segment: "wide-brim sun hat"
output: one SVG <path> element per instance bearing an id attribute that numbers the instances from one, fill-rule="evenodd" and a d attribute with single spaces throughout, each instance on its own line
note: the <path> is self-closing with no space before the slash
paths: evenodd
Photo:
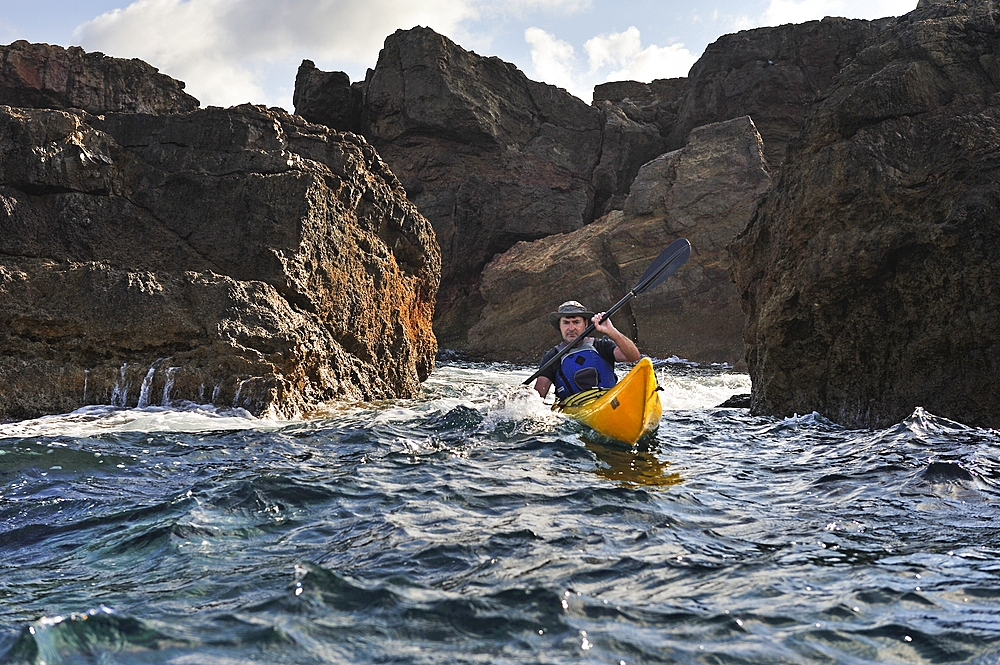
<path id="1" fill-rule="evenodd" d="M 563 317 L 572 317 L 579 316 L 584 318 L 588 322 L 597 314 L 576 301 L 568 301 L 561 304 L 556 312 L 551 312 L 548 316 L 548 320 L 556 330 L 560 330 L 560 319 Z"/>

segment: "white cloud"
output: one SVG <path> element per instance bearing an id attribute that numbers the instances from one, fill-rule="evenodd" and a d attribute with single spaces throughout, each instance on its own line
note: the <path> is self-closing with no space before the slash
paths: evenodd
<path id="1" fill-rule="evenodd" d="M 699 58 L 681 45 L 677 44 L 667 47 L 651 46 L 641 51 L 622 68 L 607 75 L 606 81 L 634 80 L 648 82 L 656 79 L 686 77 L 691 67 Z"/>
<path id="2" fill-rule="evenodd" d="M 531 47 L 531 56 L 534 78 L 543 82 L 565 88 L 575 95 L 580 96 L 578 76 L 576 72 L 579 68 L 578 58 L 572 45 L 537 27 L 531 27 L 525 30 L 525 40 Z"/>
<path id="3" fill-rule="evenodd" d="M 578 12 L 589 8 L 592 4 L 591 0 L 505 0 L 506 13 L 516 14 L 522 14 L 534 11 L 541 11 L 566 15 Z M 488 5 L 492 3 L 484 3 Z"/>
<path id="4" fill-rule="evenodd" d="M 102 51 L 116 57 L 136 57 L 185 82 L 189 91 L 205 105 L 231 105 L 246 102 L 284 105 L 288 109 L 290 100 L 266 99 L 257 71 L 263 66 L 283 61 L 294 71 L 301 59 L 346 61 L 363 67 L 374 66 L 386 35 L 422 24 L 448 36 L 461 35 L 461 24 L 476 17 L 473 0 L 367 0 L 363 2 L 337 0 L 140 0 L 123 9 L 111 11 L 79 27 L 76 33 L 85 49 Z"/>
<path id="5" fill-rule="evenodd" d="M 564 88 L 582 99 L 590 101 L 595 84 L 607 81 L 634 80 L 648 82 L 655 79 L 685 76 L 698 57 L 679 43 L 664 48 L 653 44 L 643 49 L 640 31 L 633 25 L 622 32 L 596 36 L 586 41 L 584 45 L 589 67 L 585 70 L 572 45 L 537 27 L 525 30 L 525 39 L 530 46 L 533 69 L 532 78 Z"/>
<path id="6" fill-rule="evenodd" d="M 646 82 L 661 78 L 684 77 L 698 58 L 681 44 L 676 44 L 666 47 L 652 45 L 643 49 L 640 32 L 635 26 L 631 26 L 624 32 L 598 36 L 587 41 L 584 47 L 588 54 L 591 74 L 604 67 L 609 66 L 618 68 L 606 75 L 605 81 L 636 80 Z"/>
<path id="7" fill-rule="evenodd" d="M 619 66 L 635 57 L 641 50 L 641 38 L 639 30 L 632 26 L 623 32 L 599 36 L 592 38 L 585 43 L 584 48 L 588 54 L 591 71 L 595 71 L 605 65 Z"/>

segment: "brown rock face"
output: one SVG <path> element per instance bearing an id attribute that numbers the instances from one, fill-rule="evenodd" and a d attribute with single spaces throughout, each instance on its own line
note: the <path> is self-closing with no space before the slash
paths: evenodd
<path id="1" fill-rule="evenodd" d="M 688 78 L 674 78 L 670 79 L 658 79 L 648 83 L 629 81 L 609 82 L 595 86 L 592 104 L 601 108 L 606 102 L 613 104 L 632 121 L 655 127 L 665 140 L 673 129 L 677 120 L 679 103 L 688 85 Z"/>
<path id="2" fill-rule="evenodd" d="M 686 148 L 663 155 L 642 167 L 634 182 L 623 212 L 615 212 L 575 232 L 553 236 L 531 243 L 520 243 L 490 263 L 484 271 L 481 289 L 486 304 L 482 318 L 469 333 L 471 350 L 513 360 L 537 361 L 543 352 L 559 340 L 544 317 L 564 300 L 574 299 L 601 310 L 620 300 L 637 282 L 654 257 L 675 238 L 687 237 L 693 245 L 692 257 L 685 266 L 655 290 L 634 299 L 616 315 L 615 326 L 638 341 L 641 351 L 655 357 L 678 356 L 696 361 L 737 363 L 744 353 L 741 340 L 742 320 L 738 293 L 727 277 L 729 261 L 726 247 L 748 220 L 757 196 L 769 186 L 770 180 L 759 137 L 749 117 L 697 128 Z"/>
<path id="3" fill-rule="evenodd" d="M 622 209 L 629 187 L 642 166 L 665 151 L 666 142 L 654 124 L 634 120 L 618 105 L 603 101 L 599 107 L 601 112 L 602 142 L 601 158 L 593 173 L 596 209 L 606 212 Z"/>
<path id="4" fill-rule="evenodd" d="M 199 108 L 199 101 L 183 91 L 184 83 L 159 73 L 157 69 L 139 60 L 126 60 L 108 57 L 100 53 L 88 53 L 77 47 L 64 48 L 45 44 L 31 44 L 25 41 L 18 41 L 0 48 L 0 105 L 57 109 L 79 108 L 94 114 L 109 112 L 165 113 L 189 111 Z"/>
<path id="5" fill-rule="evenodd" d="M 335 132 L 281 112 L 244 106 L 168 115 L 104 114 L 0 107 L 0 418 L 27 418 L 105 402 L 130 406 L 186 400 L 246 408 L 252 413 L 294 416 L 335 398 L 371 399 L 413 395 L 432 369 L 436 345 L 430 326 L 441 261 L 430 225 L 406 199 L 401 185 L 364 139 Z"/>
<path id="6" fill-rule="evenodd" d="M 745 337 L 755 413 L 781 415 L 816 412 L 847 426 L 882 427 L 901 421 L 917 407 L 967 424 L 994 427 L 1000 425 L 1000 317 L 1000 225 L 1000 21 L 1000 11 L 994 2 L 972 5 L 930 3 L 890 23 L 843 71 L 837 84 L 814 111 L 772 190 L 765 197 L 745 232 L 732 246 L 733 271 L 748 317 Z"/>
<path id="7" fill-rule="evenodd" d="M 455 349 L 491 353 L 468 335 L 477 321 L 490 319 L 479 289 L 485 264 L 517 243 L 574 231 L 613 210 L 621 210 L 640 167 L 669 150 L 684 148 L 694 128 L 750 115 L 763 138 L 764 152 L 773 168 L 781 165 L 787 141 L 801 130 L 806 114 L 841 69 L 887 21 L 827 20 L 746 31 L 718 39 L 691 70 L 690 78 L 607 83 L 596 87 L 591 108 L 561 90 L 531 81 L 510 64 L 470 53 L 429 29 L 417 28 L 389 36 L 377 65 L 363 84 L 351 84 L 345 75 L 320 72 L 308 60 L 300 67 L 296 85 L 296 111 L 311 121 L 363 132 L 403 182 L 412 201 L 433 224 L 442 248 L 443 275 L 434 329 L 443 345 Z M 743 325 L 740 314 L 724 330 Z M 731 233 L 728 221 L 719 233 Z"/>

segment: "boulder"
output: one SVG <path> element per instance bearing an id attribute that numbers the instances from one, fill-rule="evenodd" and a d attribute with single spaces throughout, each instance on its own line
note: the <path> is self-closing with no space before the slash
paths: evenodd
<path id="1" fill-rule="evenodd" d="M 605 101 L 600 104 L 602 147 L 600 159 L 593 174 L 595 209 L 607 212 L 622 209 L 631 184 L 642 166 L 665 151 L 666 142 L 654 124 L 634 120 L 618 105 Z"/>
<path id="2" fill-rule="evenodd" d="M 303 60 L 297 72 L 293 95 L 293 107 L 311 122 L 323 124 L 338 130 L 360 134 L 364 132 L 363 84 L 358 83 L 352 84 L 348 75 L 343 72 L 326 72 L 319 70 L 311 60 Z"/>
<path id="3" fill-rule="evenodd" d="M 689 81 L 685 78 L 655 79 L 648 84 L 636 81 L 622 81 L 599 84 L 594 88 L 592 105 L 601 106 L 603 102 L 609 102 L 618 107 L 629 118 L 634 121 L 654 125 L 664 137 L 668 136 L 676 122 L 679 102 Z"/>
<path id="4" fill-rule="evenodd" d="M 292 418 L 333 399 L 379 399 L 414 395 L 432 368 L 436 345 L 430 326 L 441 260 L 431 226 L 406 199 L 402 186 L 365 139 L 308 123 L 284 112 L 248 106 L 162 115 L 0 108 L 0 418 L 25 418 L 71 410 L 88 404 L 145 405 L 190 401 L 243 408 L 252 413 Z"/>
<path id="5" fill-rule="evenodd" d="M 855 57 L 808 118 L 801 136 L 790 145 L 785 165 L 745 230 L 732 245 L 733 273 L 748 320 L 744 335 L 753 390 L 752 412 L 780 416 L 816 412 L 848 427 L 885 427 L 899 422 L 918 408 L 974 426 L 1000 426 L 1000 317 L 1000 193 L 1000 7 L 989 1 L 970 4 L 928 3 L 885 26 Z"/>
<path id="6" fill-rule="evenodd" d="M 137 59 L 128 60 L 109 57 L 97 52 L 89 53 L 78 47 L 63 48 L 46 44 L 32 44 L 25 41 L 18 41 L 0 48 L 0 105 L 19 107 L 59 109 L 79 108 L 96 115 L 108 112 L 167 113 L 191 111 L 199 107 L 199 101 L 184 91 L 184 83 L 162 74 L 155 68 Z"/>
<path id="7" fill-rule="evenodd" d="M 561 302 L 572 298 L 599 310 L 615 304 L 635 285 L 656 254 L 678 237 L 687 237 L 694 247 L 688 263 L 656 290 L 642 294 L 620 310 L 613 320 L 618 328 L 636 340 L 642 352 L 655 357 L 678 356 L 696 361 L 736 364 L 743 358 L 742 333 L 743 322 L 738 293 L 728 277 L 728 243 L 743 229 L 752 212 L 757 197 L 769 186 L 770 178 L 759 135 L 750 119 L 746 117 L 695 129 L 686 148 L 663 155 L 644 166 L 635 179 L 623 211 L 616 211 L 577 231 L 517 245 L 486 266 L 480 288 L 486 307 L 469 334 L 469 351 L 503 359 L 536 362 L 559 338 L 544 317 Z"/>

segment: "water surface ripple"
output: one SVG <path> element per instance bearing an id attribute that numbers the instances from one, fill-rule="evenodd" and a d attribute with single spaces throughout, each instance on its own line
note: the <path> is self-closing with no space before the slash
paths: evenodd
<path id="1" fill-rule="evenodd" d="M 276 422 L 186 405 L 170 410 L 93 408 L 60 417 L 0 425 L 0 663 L 270 663 L 994 663 L 1000 661 L 1000 439 L 996 431 L 966 427 L 918 409 L 905 421 L 885 430 L 846 430 L 813 414 L 781 420 L 713 406 L 749 388 L 747 378 L 718 369 L 663 364 L 658 369 L 666 409 L 656 437 L 633 451 L 617 447 L 552 414 L 536 396 L 517 385 L 531 369 L 451 363 L 439 365 L 418 399 L 340 407 L 308 421 Z"/>

